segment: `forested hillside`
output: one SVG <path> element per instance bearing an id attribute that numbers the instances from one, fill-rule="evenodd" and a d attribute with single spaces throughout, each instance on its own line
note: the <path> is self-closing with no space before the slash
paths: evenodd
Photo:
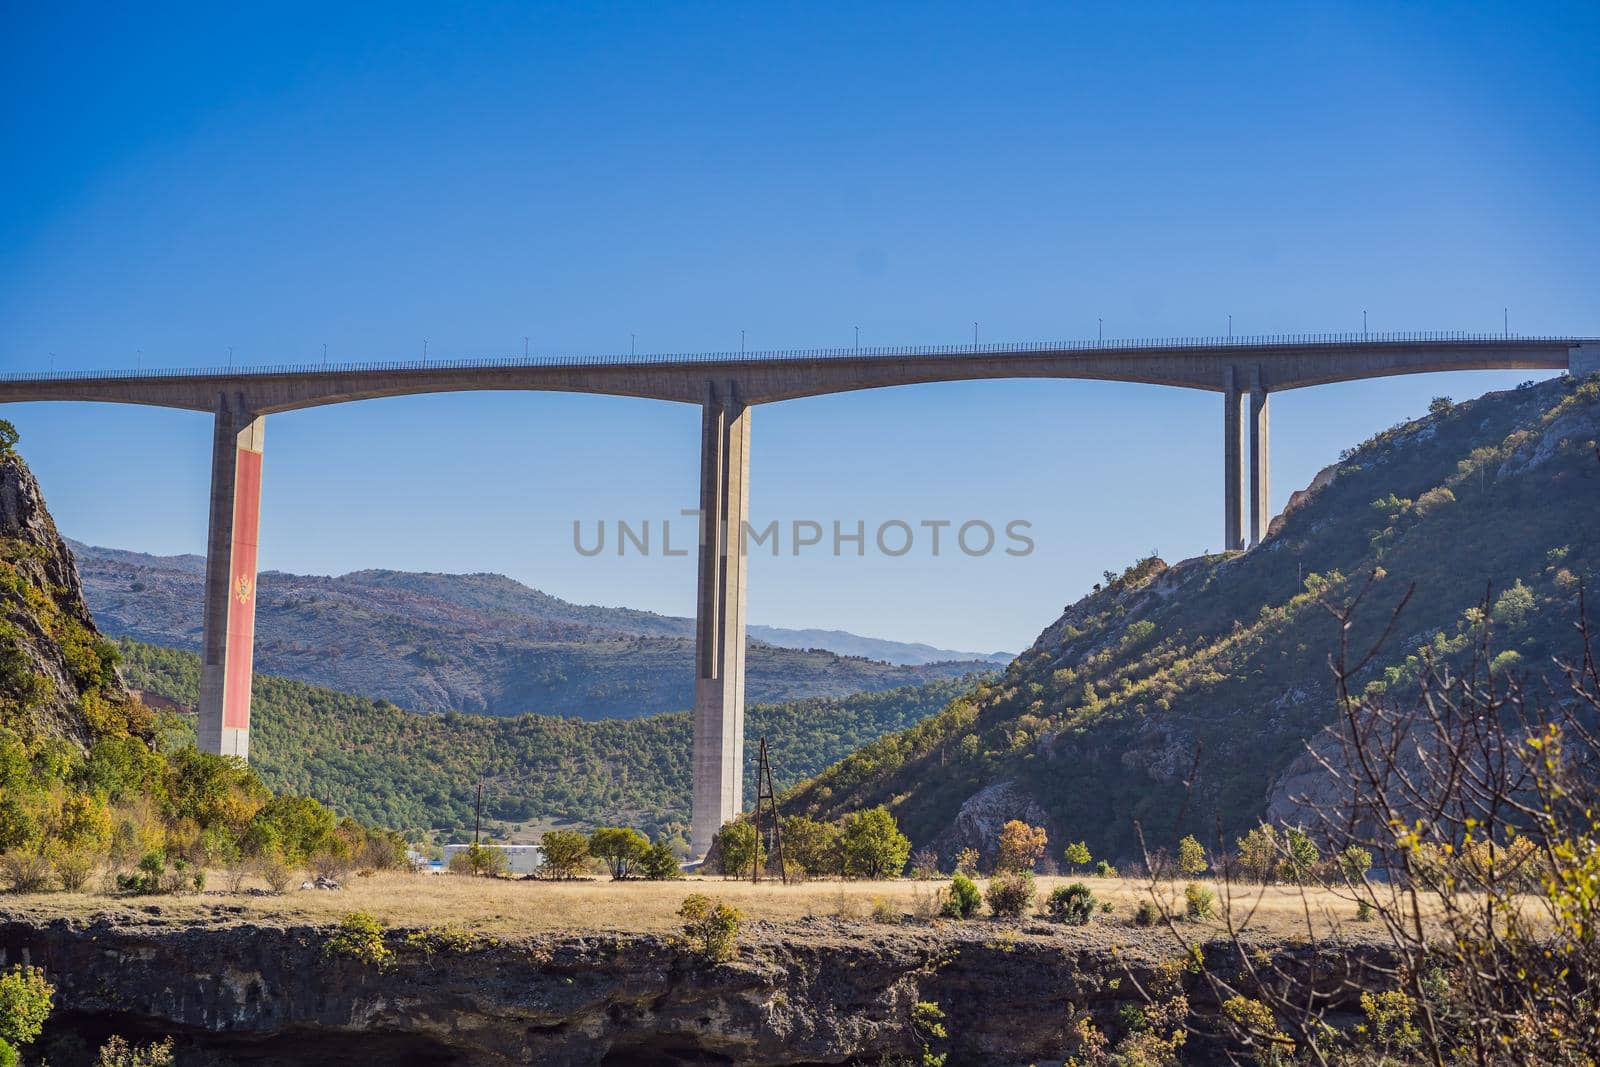
<path id="1" fill-rule="evenodd" d="M 274 788 L 296 790 L 375 823 L 410 830 L 471 828 L 476 784 L 487 781 L 486 812 L 496 820 L 631 825 L 656 833 L 687 822 L 690 778 L 690 718 L 686 712 L 603 722 L 532 714 L 503 718 L 457 714 L 432 716 L 292 680 L 257 674 L 253 691 L 251 765 Z M 753 799 L 754 748 L 760 736 L 767 736 L 780 788 L 819 771 L 880 736 L 916 722 L 972 687 L 974 678 L 840 697 L 750 706 L 747 722 L 746 796 Z M 192 654 L 121 641 L 125 674 L 134 687 L 191 708 L 198 696 L 199 659 Z"/>
<path id="2" fill-rule="evenodd" d="M 1379 577 L 1350 634 L 1354 646 L 1373 641 L 1409 590 L 1415 589 L 1392 639 L 1359 684 L 1403 688 L 1415 678 L 1422 650 L 1451 661 L 1464 657 L 1486 596 L 1498 671 L 1549 671 L 1553 655 L 1575 656 L 1580 580 L 1592 591 L 1600 568 L 1600 380 L 1565 377 L 1457 405 L 1437 399 L 1426 417 L 1404 423 L 1350 450 L 1292 502 L 1265 542 L 1248 552 L 1192 559 L 1173 566 L 1147 558 L 1068 608 L 1002 676 L 906 731 L 881 739 L 796 790 L 786 809 L 832 819 L 844 810 L 886 803 L 916 843 L 992 850 L 1000 823 L 1014 817 L 1046 826 L 1054 843 L 1086 838 L 1095 854 L 1122 860 L 1136 855 L 1135 819 L 1162 845 L 1188 832 L 1214 842 L 1220 825 L 1226 840 L 1264 815 L 1293 820 L 1296 794 L 1322 781 L 1304 746 L 1333 715 L 1329 659 L 1341 634 L 1320 599 L 1343 603 L 1374 573 Z"/>
<path id="3" fill-rule="evenodd" d="M 259 580 L 255 653 L 256 669 L 428 712 L 458 711 L 502 715 L 532 712 L 596 719 L 640 716 L 693 706 L 693 621 L 633 609 L 575 605 L 495 574 L 454 575 L 368 570 L 331 578 L 266 571 Z M 746 685 L 750 700 L 771 702 L 873 691 L 955 677 L 992 665 L 982 657 L 834 632 L 752 628 Z M 203 559 L 196 556 L 161 557 L 74 544 L 87 602 L 106 634 L 197 652 L 201 636 Z"/>

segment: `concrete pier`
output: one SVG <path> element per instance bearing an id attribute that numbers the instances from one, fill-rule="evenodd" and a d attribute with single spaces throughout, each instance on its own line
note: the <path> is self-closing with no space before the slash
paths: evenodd
<path id="1" fill-rule="evenodd" d="M 703 858 L 719 828 L 742 810 L 742 771 L 744 728 L 747 558 L 742 535 L 748 512 L 750 408 L 743 403 L 733 382 L 708 383 L 702 414 L 702 444 L 700 481 L 701 537 L 698 571 L 695 704 L 693 720 L 693 779 L 691 829 L 691 858 Z"/>
<path id="2" fill-rule="evenodd" d="M 261 480 L 265 420 L 252 412 L 241 394 L 220 397 L 216 410 L 205 593 L 201 683 L 196 745 L 204 752 L 248 758 Z"/>
<path id="3" fill-rule="evenodd" d="M 1252 368 L 1250 379 L 1249 448 L 1249 497 L 1250 545 L 1255 546 L 1265 537 L 1271 520 L 1270 489 L 1269 395 L 1266 388 L 1263 369 L 1258 364 Z"/>
<path id="4" fill-rule="evenodd" d="M 1583 377 L 1600 372 L 1600 340 L 1587 340 L 1569 349 L 1568 372 L 1575 377 Z"/>
<path id="5" fill-rule="evenodd" d="M 1245 512 L 1243 491 L 1246 471 L 1246 450 L 1244 438 L 1244 426 L 1241 416 L 1241 392 L 1236 368 L 1230 365 L 1223 370 L 1224 421 L 1224 549 L 1230 551 L 1244 549 Z"/>

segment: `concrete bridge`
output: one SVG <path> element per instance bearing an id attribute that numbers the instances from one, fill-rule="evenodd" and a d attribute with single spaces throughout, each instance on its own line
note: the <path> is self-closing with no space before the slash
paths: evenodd
<path id="1" fill-rule="evenodd" d="M 1223 395 L 1224 546 L 1234 551 L 1259 541 L 1269 524 L 1269 396 L 1274 392 L 1342 381 L 1415 373 L 1480 369 L 1600 371 L 1600 339 L 1421 333 L 1215 338 L 1198 340 L 859 349 L 641 357 L 524 359 L 0 376 L 0 402 L 79 401 L 153 405 L 212 413 L 215 422 L 198 737 L 202 750 L 248 758 L 258 527 L 265 417 L 280 412 L 382 397 L 471 390 L 543 390 L 641 397 L 701 405 L 702 415 L 700 494 L 702 533 L 698 570 L 692 846 L 700 856 L 719 827 L 742 809 L 746 567 L 740 534 L 748 512 L 750 411 L 755 405 L 830 393 L 933 382 L 1001 378 L 1068 378 L 1132 382 L 1214 391 Z"/>

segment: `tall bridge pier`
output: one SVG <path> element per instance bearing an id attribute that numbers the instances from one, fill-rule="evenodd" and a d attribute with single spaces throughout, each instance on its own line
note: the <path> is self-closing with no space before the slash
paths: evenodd
<path id="1" fill-rule="evenodd" d="M 747 558 L 743 533 L 748 514 L 750 409 L 740 401 L 735 382 L 709 383 L 702 411 L 700 487 L 700 539 L 698 569 L 695 706 L 693 716 L 693 774 L 691 825 L 692 848 L 702 855 L 721 826 L 742 811 L 742 772 L 744 740 Z"/>
<path id="2" fill-rule="evenodd" d="M 1362 334 L 1161 340 L 630 357 L 457 361 L 104 373 L 0 374 L 0 402 L 83 401 L 142 404 L 203 412 L 215 419 L 198 742 L 204 751 L 248 758 L 264 419 L 270 414 L 381 397 L 474 390 L 541 390 L 627 396 L 693 404 L 701 408 L 701 543 L 698 558 L 691 846 L 702 857 L 720 826 L 742 810 L 746 560 L 743 537 L 748 510 L 750 416 L 754 405 L 861 389 L 998 378 L 1061 378 L 1129 382 L 1221 392 L 1224 403 L 1224 547 L 1232 551 L 1263 540 L 1269 518 L 1269 393 L 1343 381 L 1415 373 L 1480 369 L 1566 370 L 1578 376 L 1600 373 L 1600 339 L 1454 334 Z"/>
<path id="3" fill-rule="evenodd" d="M 242 393 L 218 398 L 215 422 L 204 611 L 200 697 L 196 742 L 201 751 L 248 758 L 261 485 L 265 420 L 251 412 Z"/>

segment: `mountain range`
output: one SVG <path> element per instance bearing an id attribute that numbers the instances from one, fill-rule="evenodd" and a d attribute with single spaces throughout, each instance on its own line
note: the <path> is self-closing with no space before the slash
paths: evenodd
<path id="1" fill-rule="evenodd" d="M 529 712 L 592 718 L 639 717 L 693 706 L 693 621 L 634 609 L 575 605 L 494 573 L 461 575 L 367 570 L 330 578 L 268 571 L 259 577 L 255 655 L 257 670 L 393 703 L 413 711 L 513 715 Z M 972 654 L 829 631 L 752 626 L 747 663 L 747 694 L 754 704 L 871 692 L 959 677 L 1009 661 L 1005 653 Z M 101 628 L 110 635 L 192 652 L 201 646 L 203 558 L 195 555 L 156 556 L 71 542 L 88 604 Z"/>

